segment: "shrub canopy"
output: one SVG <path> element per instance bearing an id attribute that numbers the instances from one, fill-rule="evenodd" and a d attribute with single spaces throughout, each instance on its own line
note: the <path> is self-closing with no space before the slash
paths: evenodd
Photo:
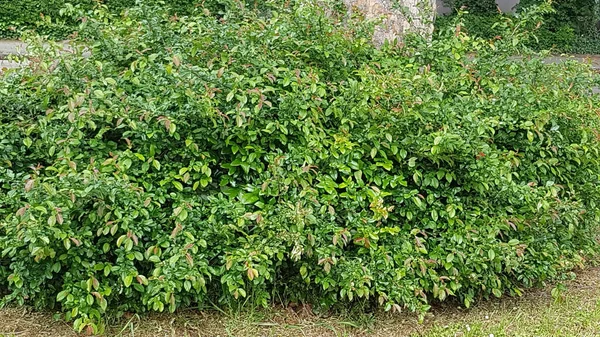
<path id="1" fill-rule="evenodd" d="M 371 26 L 330 11 L 329 17 L 308 1 L 286 3 L 264 2 L 259 6 L 234 7 L 222 14 L 201 7 L 195 16 L 174 17 L 152 7 L 136 7 L 117 18 L 100 9 L 85 21 L 68 52 L 34 39 L 28 66 L 0 76 L 0 285 L 6 292 L 2 303 L 14 302 L 59 309 L 81 330 L 98 331 L 104 313 L 160 311 L 210 303 L 232 305 L 244 301 L 265 305 L 274 301 L 307 302 L 322 306 L 361 301 L 391 309 L 428 310 L 430 302 L 455 297 L 468 306 L 480 297 L 522 294 L 522 289 L 559 276 L 582 263 L 597 250 L 599 178 L 598 99 L 590 95 L 593 75 L 587 66 L 572 62 L 549 65 L 534 55 L 512 58 L 526 36 L 522 22 L 504 22 L 508 36 L 494 42 L 474 39 L 454 27 L 432 42 L 408 39 L 406 46 L 375 49 L 370 43 Z"/>
<path id="2" fill-rule="evenodd" d="M 501 35 L 501 29 L 496 29 L 494 24 L 501 21 L 507 16 L 519 15 L 524 10 L 533 6 L 548 4 L 552 5 L 553 10 L 545 13 L 535 34 L 537 38 L 530 41 L 529 46 L 536 50 L 546 50 L 551 49 L 556 52 L 580 54 L 600 54 L 600 2 L 593 0 L 563 0 L 559 1 L 537 0 L 520 0 L 516 6 L 516 14 L 510 13 L 500 13 L 494 0 L 443 0 L 454 9 L 453 15 L 443 16 L 437 18 L 435 23 L 438 28 L 444 30 L 454 21 L 454 15 L 461 7 L 467 10 L 468 14 L 462 16 L 466 27 L 472 35 L 488 39 Z"/>
<path id="3" fill-rule="evenodd" d="M 64 39 L 74 32 L 81 20 L 81 16 L 72 15 L 75 9 L 83 13 L 92 11 L 99 3 L 112 13 L 118 14 L 139 3 L 147 3 L 161 6 L 172 14 L 181 16 L 190 14 L 202 5 L 218 12 L 227 8 L 236 2 L 251 5 L 259 4 L 259 0 L 212 0 L 208 1 L 194 0 L 171 0 L 167 1 L 159 0 L 62 0 L 0 0 L 0 38 L 17 38 L 25 31 L 33 29 L 40 34 L 57 39 Z"/>

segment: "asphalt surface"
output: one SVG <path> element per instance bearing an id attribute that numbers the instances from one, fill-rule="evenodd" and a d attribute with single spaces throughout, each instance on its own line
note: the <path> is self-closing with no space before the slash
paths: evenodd
<path id="1" fill-rule="evenodd" d="M 0 40 L 0 59 L 4 59 L 9 55 L 15 55 L 24 54 L 26 51 L 26 44 L 22 42 L 13 40 Z"/>

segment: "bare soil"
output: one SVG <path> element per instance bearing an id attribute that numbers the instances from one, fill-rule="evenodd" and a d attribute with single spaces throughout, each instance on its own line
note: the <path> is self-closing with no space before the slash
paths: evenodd
<path id="1" fill-rule="evenodd" d="M 109 323 L 105 336 L 153 337 L 282 336 L 305 336 L 309 337 L 334 336 L 475 336 L 480 334 L 469 334 L 469 323 L 497 329 L 499 325 L 503 336 L 522 336 L 523 327 L 543 319 L 552 320 L 560 319 L 561 311 L 571 312 L 571 306 L 584 313 L 600 311 L 600 267 L 578 271 L 576 280 L 566 282 L 568 289 L 564 296 L 570 299 L 557 306 L 557 300 L 551 296 L 552 285 L 541 289 L 530 289 L 520 298 L 507 298 L 482 301 L 470 309 L 463 309 L 457 302 L 435 306 L 421 325 L 414 314 L 408 313 L 392 314 L 388 313 L 335 315 L 330 317 L 316 316 L 309 307 L 289 308 L 274 308 L 267 310 L 249 310 L 233 313 L 226 313 L 215 311 L 182 310 L 172 314 L 152 314 L 145 316 L 134 315 Z M 55 320 L 52 312 L 37 312 L 30 309 L 12 307 L 0 310 L 0 336 L 54 337 L 79 336 L 72 328 L 71 324 L 62 320 Z M 573 321 L 573 329 L 583 329 L 572 336 L 600 336 L 600 316 L 595 315 L 586 321 L 586 328 L 578 321 Z M 455 327 L 451 334 L 438 334 L 434 331 L 444 331 L 449 327 Z M 456 329 L 466 327 L 464 334 Z M 552 314 L 554 318 L 547 318 L 548 313 Z"/>

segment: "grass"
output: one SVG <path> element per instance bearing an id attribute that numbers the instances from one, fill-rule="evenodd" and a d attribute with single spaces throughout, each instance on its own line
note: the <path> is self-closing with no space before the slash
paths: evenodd
<path id="1" fill-rule="evenodd" d="M 233 336 L 244 337 L 339 336 L 458 337 L 555 337 L 573 337 L 600 336 L 600 268 L 591 268 L 579 272 L 577 279 L 566 283 L 567 289 L 557 299 L 550 295 L 552 287 L 528 291 L 522 298 L 508 298 L 481 302 L 470 309 L 464 309 L 452 304 L 444 304 L 433 309 L 423 324 L 419 324 L 416 316 L 409 313 L 393 314 L 380 313 L 374 314 L 364 314 L 349 313 L 343 316 L 323 317 L 315 316 L 310 308 L 302 307 L 293 309 L 247 310 L 240 312 L 199 312 L 195 310 L 185 310 L 172 314 L 155 314 L 147 316 L 134 315 L 110 324 L 105 335 L 123 337 L 218 337 Z M 0 337 L 78 336 L 67 322 L 54 320 L 52 313 L 33 312 L 26 308 L 5 308 L 0 311 Z"/>

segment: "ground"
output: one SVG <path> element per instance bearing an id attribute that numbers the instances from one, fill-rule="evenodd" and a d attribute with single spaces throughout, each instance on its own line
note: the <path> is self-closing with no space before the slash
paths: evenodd
<path id="1" fill-rule="evenodd" d="M 337 336 L 456 337 L 555 337 L 585 337 L 600 336 L 600 267 L 578 271 L 576 280 L 565 282 L 567 289 L 557 297 L 550 294 L 554 286 L 528 291 L 522 298 L 507 298 L 482 302 L 468 310 L 458 307 L 456 303 L 435 307 L 422 325 L 418 323 L 416 316 L 408 313 L 395 314 L 355 315 L 350 314 L 331 317 L 319 317 L 301 309 L 246 310 L 241 313 L 201 312 L 194 310 L 181 311 L 174 314 L 158 314 L 147 316 L 133 316 L 111 324 L 106 335 L 124 337 L 215 337 L 236 336 L 240 337 L 269 336 L 289 337 L 294 336 L 318 337 Z M 22 308 L 7 308 L 0 310 L 0 337 L 78 336 L 67 322 L 54 320 L 52 313 L 41 313 Z"/>

